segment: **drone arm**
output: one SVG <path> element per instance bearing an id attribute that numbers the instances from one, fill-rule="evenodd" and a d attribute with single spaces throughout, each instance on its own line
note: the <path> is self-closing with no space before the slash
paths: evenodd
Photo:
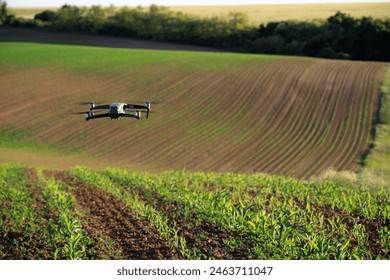
<path id="1" fill-rule="evenodd" d="M 137 111 L 136 110 L 135 114 L 131 114 L 125 113 L 127 114 L 122 115 L 122 117 L 133 118 L 140 119 L 141 117 L 141 112 Z"/>
<path id="2" fill-rule="evenodd" d="M 98 105 L 100 106 L 96 106 L 91 109 L 93 110 L 108 109 L 110 109 L 110 105 Z"/>
<path id="3" fill-rule="evenodd" d="M 146 109 L 147 111 L 148 107 L 147 106 L 141 105 L 131 104 L 127 104 L 126 107 L 126 109 Z"/>
<path id="4" fill-rule="evenodd" d="M 90 119 L 94 119 L 107 117 L 111 116 L 107 113 L 104 114 L 92 115 L 88 118 Z"/>

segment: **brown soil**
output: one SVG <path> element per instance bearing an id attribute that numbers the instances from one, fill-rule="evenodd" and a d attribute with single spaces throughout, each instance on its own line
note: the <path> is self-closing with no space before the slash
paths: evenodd
<path id="1" fill-rule="evenodd" d="M 69 176 L 66 172 L 52 171 L 45 171 L 45 175 L 61 181 L 74 188 L 72 192 L 76 198 L 78 210 L 83 213 L 83 226 L 95 243 L 94 247 L 87 250 L 97 253 L 89 258 L 106 259 L 184 259 L 181 255 L 172 251 L 156 230 L 145 220 L 138 217 L 120 201 L 96 187 L 87 186 L 79 182 L 77 178 Z M 132 192 L 145 202 L 149 204 L 154 200 L 153 206 L 158 210 L 166 214 L 170 226 L 178 229 L 178 233 L 186 239 L 186 244 L 190 250 L 197 250 L 200 257 L 204 259 L 247 259 L 254 244 L 246 240 L 246 236 L 241 236 L 233 231 L 222 229 L 220 225 L 203 220 L 199 221 L 193 214 L 189 221 L 184 219 L 181 205 L 167 202 L 155 192 L 147 193 L 141 188 L 133 188 Z M 243 246 L 235 248 L 229 248 L 223 243 L 230 238 L 237 240 L 242 240 Z M 114 240 L 112 247 L 104 250 L 101 238 L 108 237 L 107 241 Z"/>
<path id="2" fill-rule="evenodd" d="M 97 188 L 84 185 L 62 172 L 47 171 L 45 174 L 63 182 L 75 188 L 72 192 L 76 198 L 78 207 L 82 207 L 82 212 L 88 214 L 84 219 L 86 222 L 85 227 L 88 233 L 97 241 L 97 231 L 99 235 L 108 236 L 115 243 L 111 253 L 104 255 L 105 252 L 101 252 L 97 257 L 110 259 L 114 258 L 129 259 L 159 260 L 166 259 L 179 259 L 180 257 L 177 253 L 173 252 L 166 241 L 160 235 L 156 229 L 145 220 L 139 217 L 129 209 L 122 202 L 103 191 Z M 97 242 L 95 250 L 99 251 L 99 247 L 103 245 Z"/>
<path id="3" fill-rule="evenodd" d="M 71 191 L 75 198 L 75 210 L 81 214 L 82 225 L 93 242 L 87 245 L 87 258 L 92 259 L 132 259 L 157 260 L 186 259 L 181 254 L 170 247 L 168 243 L 148 221 L 139 217 L 117 198 L 96 187 L 86 185 L 77 178 L 66 172 L 56 171 L 43 171 L 46 177 L 50 177 L 71 187 Z M 137 195 L 139 199 L 152 206 L 166 215 L 169 226 L 178 230 L 178 234 L 186 239 L 186 244 L 190 250 L 196 250 L 201 259 L 249 259 L 251 255 L 251 249 L 256 245 L 250 236 L 222 228 L 219 224 L 207 221 L 197 216 L 195 212 L 190 212 L 188 217 L 184 217 L 186 212 L 184 206 L 174 201 L 169 201 L 154 191 L 139 187 L 128 189 L 132 194 Z M 55 248 L 51 248 L 46 239 L 51 239 L 38 230 L 36 236 L 27 236 L 23 231 L 16 231 L 0 232 L 0 259 L 52 259 Z M 348 213 L 340 209 L 334 208 L 329 205 L 314 205 L 311 207 L 317 215 L 324 215 L 324 225 L 328 231 L 332 231 L 332 226 L 329 220 L 337 217 L 349 232 L 353 231 L 355 225 L 363 225 L 368 235 L 367 248 L 373 256 L 380 255 L 386 258 L 390 257 L 383 254 L 379 239 L 378 231 L 384 227 L 390 228 L 389 220 L 363 218 L 359 213 Z M 56 215 L 50 211 L 48 206 L 42 197 L 42 190 L 39 186 L 37 174 L 35 169 L 27 168 L 25 174 L 28 184 L 26 188 L 30 193 L 34 203 L 32 209 L 39 213 L 39 225 L 42 229 L 47 227 L 47 221 L 54 219 Z M 306 202 L 293 197 L 294 203 L 303 210 L 306 206 Z M 351 233 L 350 247 L 357 247 L 359 241 L 354 239 Z M 232 248 L 224 242 L 234 238 L 237 244 Z M 285 197 L 268 194 L 265 199 L 269 200 L 273 197 L 281 200 Z M 254 196 L 259 194 L 255 188 L 250 194 Z M 262 211 L 271 211 L 266 205 Z M 0 216 L 4 220 L 7 226 L 7 218 Z M 8 207 L 4 203 L 1 207 Z"/>
<path id="4" fill-rule="evenodd" d="M 254 246 L 251 241 L 247 241 L 247 236 L 243 236 L 233 230 L 223 229 L 220 224 L 213 223 L 203 219 L 199 219 L 195 213 L 191 213 L 190 217 L 184 217 L 184 207 L 176 202 L 170 202 L 165 199 L 155 192 L 147 193 L 143 188 L 132 188 L 132 191 L 143 201 L 150 204 L 153 200 L 153 206 L 158 210 L 166 214 L 169 226 L 173 227 L 178 229 L 178 233 L 186 239 L 186 244 L 190 250 L 197 250 L 202 259 L 234 259 L 232 260 L 247 259 L 250 255 L 251 249 Z M 228 247 L 224 242 L 231 238 L 242 242 L 243 246 L 234 248 Z"/>
<path id="5" fill-rule="evenodd" d="M 361 62 L 299 58 L 274 59 L 266 62 L 255 58 L 232 69 L 195 70 L 190 67 L 183 69 L 169 62 L 158 65 L 151 65 L 103 74 L 92 71 L 75 74 L 60 68 L 13 69 L 2 67 L 0 71 L 4 83 L 0 84 L 0 96 L 3 106 L 0 116 L 0 128 L 30 132 L 28 139 L 45 145 L 53 144 L 70 151 L 77 149 L 83 151 L 78 157 L 45 161 L 60 169 L 66 169 L 71 165 L 89 165 L 90 160 L 96 162 L 93 167 L 108 166 L 139 170 L 159 171 L 174 169 L 178 170 L 250 173 L 257 172 L 273 173 L 303 178 L 318 174 L 327 169 L 359 171 L 361 167 L 361 159 L 371 145 L 375 116 L 378 109 L 380 83 L 387 67 L 385 63 Z M 154 107 L 158 112 L 148 120 L 112 120 L 102 119 L 85 122 L 82 116 L 69 114 L 69 112 L 86 109 L 73 105 L 84 100 L 100 100 L 108 102 L 134 100 L 143 100 L 147 92 L 148 98 L 163 101 Z M 77 43 L 80 35 L 58 34 L 45 31 L 35 31 L 0 29 L 9 38 L 17 35 L 40 38 L 35 32 L 44 32 L 43 40 L 65 38 Z M 13 160 L 36 164 L 38 158 L 22 156 Z M 93 41 L 110 44 L 107 38 L 94 36 Z M 0 149 L 0 161 L 7 161 L 12 152 L 5 155 Z M 19 77 L 24 77 L 22 84 Z"/>

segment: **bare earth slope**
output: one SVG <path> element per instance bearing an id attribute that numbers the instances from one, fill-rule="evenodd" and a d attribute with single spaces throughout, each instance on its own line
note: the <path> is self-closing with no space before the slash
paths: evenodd
<path id="1" fill-rule="evenodd" d="M 239 172 L 264 172 L 304 177 L 318 174 L 325 169 L 332 167 L 338 170 L 359 170 L 361 157 L 369 147 L 373 124 L 378 106 L 379 87 L 386 67 L 385 63 L 359 62 L 281 57 L 270 59 L 245 59 L 234 67 L 223 67 L 219 64 L 201 68 L 211 54 L 197 54 L 195 62 L 192 58 L 179 64 L 168 58 L 164 63 L 143 65 L 110 72 L 104 72 L 92 69 L 84 72 L 70 71 L 60 67 L 1 67 L 0 99 L 3 105 L 0 114 L 0 129 L 12 132 L 28 131 L 24 138 L 43 144 L 84 151 L 88 157 L 93 157 L 115 166 L 156 171 L 174 169 L 184 169 L 196 171 Z M 87 109 L 74 104 L 88 100 L 108 102 L 157 99 L 162 103 L 153 107 L 158 111 L 150 119 L 137 121 L 128 119 L 112 120 L 104 119 L 85 122 L 82 115 L 69 115 L 73 111 Z"/>

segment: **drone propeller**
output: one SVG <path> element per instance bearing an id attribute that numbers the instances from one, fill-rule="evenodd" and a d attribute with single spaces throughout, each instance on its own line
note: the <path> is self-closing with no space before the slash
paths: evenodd
<path id="1" fill-rule="evenodd" d="M 86 111 L 82 112 L 73 112 L 69 114 L 71 114 L 80 115 L 88 113 L 91 113 L 89 111 Z M 102 110 L 94 110 L 94 112 L 98 112 Z"/>
<path id="2" fill-rule="evenodd" d="M 72 114 L 79 115 L 84 114 L 89 112 L 72 112 L 74 113 L 69 113 Z"/>
<path id="3" fill-rule="evenodd" d="M 146 103 L 144 104 L 159 104 L 162 102 L 153 100 L 149 100 L 144 102 Z"/>
<path id="4" fill-rule="evenodd" d="M 99 102 L 91 101 L 87 101 L 85 102 L 80 102 L 76 104 L 81 105 L 86 105 L 97 104 L 101 104 L 105 102 Z"/>
<path id="5" fill-rule="evenodd" d="M 132 105 L 141 104 L 139 103 L 143 104 L 142 103 L 146 105 L 147 104 L 157 104 L 161 103 L 161 102 L 153 100 L 145 100 L 147 101 L 143 100 L 142 101 L 138 100 L 136 101 L 132 100 L 132 101 L 127 103 L 127 104 Z"/>
<path id="6" fill-rule="evenodd" d="M 93 110 L 96 111 L 100 109 L 109 109 L 110 107 L 110 105 L 106 104 L 108 105 L 98 105 L 96 104 L 101 104 L 104 102 L 82 102 L 78 104 L 83 105 L 89 105 L 90 112 L 91 111 Z"/>
<path id="7" fill-rule="evenodd" d="M 143 99 L 145 100 L 130 100 L 132 101 L 128 103 L 141 103 L 150 102 L 155 103 L 153 102 L 158 103 L 159 103 L 159 101 L 151 100 L 147 100 Z"/>

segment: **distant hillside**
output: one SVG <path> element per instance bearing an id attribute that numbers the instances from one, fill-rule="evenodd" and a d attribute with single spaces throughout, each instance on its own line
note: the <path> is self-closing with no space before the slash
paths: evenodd
<path id="1" fill-rule="evenodd" d="M 222 53 L 136 50 L 25 43 L 3 43 L 0 54 L 0 96 L 3 106 L 0 115 L 0 155 L 8 151 L 28 151 L 32 154 L 61 154 L 95 161 L 110 165 L 142 170 L 179 170 L 233 172 L 263 172 L 305 177 L 317 174 L 330 167 L 340 170 L 360 170 L 362 157 L 369 148 L 372 141 L 371 133 L 378 108 L 379 88 L 386 67 L 386 63 L 356 62 L 274 56 L 249 55 Z M 162 102 L 153 107 L 152 118 L 139 120 L 125 119 L 115 120 L 103 119 L 86 122 L 83 116 L 70 114 L 76 111 L 86 111 L 88 107 L 77 105 L 80 101 L 131 102 L 153 99 Z"/>

